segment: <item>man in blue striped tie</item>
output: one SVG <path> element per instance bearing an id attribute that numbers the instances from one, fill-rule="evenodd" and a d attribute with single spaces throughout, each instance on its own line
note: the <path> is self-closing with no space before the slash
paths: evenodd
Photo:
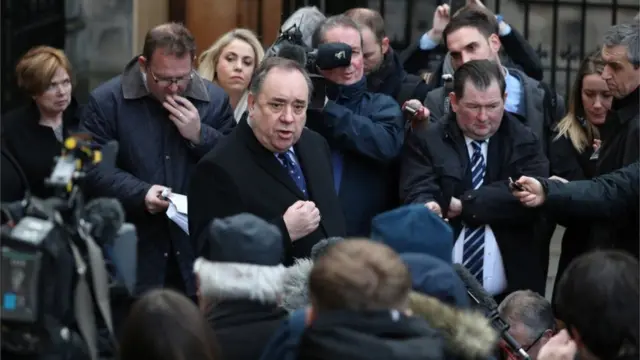
<path id="1" fill-rule="evenodd" d="M 454 231 L 453 262 L 463 264 L 489 292 L 499 300 L 509 292 L 520 289 L 530 289 L 544 294 L 546 279 L 540 252 L 539 239 L 534 230 L 539 213 L 526 208 L 513 199 L 509 186 L 509 178 L 516 178 L 522 174 L 535 174 L 544 177 L 548 176 L 548 161 L 540 150 L 537 137 L 517 119 L 505 111 L 506 88 L 504 76 L 496 64 L 488 60 L 472 60 L 461 66 L 454 75 L 453 92 L 449 95 L 453 112 L 448 117 L 431 122 L 429 127 L 416 132 L 407 139 L 408 146 L 402 157 L 401 193 L 406 203 L 421 203 L 448 220 Z"/>

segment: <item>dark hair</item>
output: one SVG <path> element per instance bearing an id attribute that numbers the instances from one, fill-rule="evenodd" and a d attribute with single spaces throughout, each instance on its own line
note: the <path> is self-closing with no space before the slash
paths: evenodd
<path id="1" fill-rule="evenodd" d="M 263 60 L 255 70 L 249 87 L 250 92 L 256 95 L 260 93 L 265 80 L 268 74 L 272 69 L 276 68 L 293 71 L 298 71 L 303 74 L 308 86 L 309 92 L 309 96 L 311 96 L 313 89 L 313 84 L 306 70 L 296 61 L 280 57 L 273 56 L 275 57 L 268 57 Z"/>
<path id="2" fill-rule="evenodd" d="M 179 23 L 172 22 L 156 26 L 146 34 L 142 54 L 149 62 L 157 49 L 163 49 L 169 54 L 174 55 L 180 58 L 188 54 L 195 59 L 196 47 L 194 37 L 184 25 Z"/>
<path id="3" fill-rule="evenodd" d="M 376 40 L 379 44 L 386 35 L 384 20 L 379 12 L 371 9 L 363 8 L 356 8 L 348 10 L 348 11 L 344 14 L 353 20 L 357 23 L 370 29 L 376 37 Z"/>
<path id="4" fill-rule="evenodd" d="M 572 262 L 561 276 L 554 295 L 556 317 L 564 322 L 568 330 L 576 331 L 587 349 L 599 359 L 612 359 L 625 355 L 638 355 L 639 346 L 638 342 L 639 320 L 639 284 L 640 280 L 638 260 L 625 252 L 610 250 L 606 251 L 596 251 L 579 256 Z"/>
<path id="5" fill-rule="evenodd" d="M 213 331 L 195 304 L 189 299 L 176 291 L 165 289 L 157 289 L 147 293 L 135 303 L 129 315 L 126 320 L 122 331 L 119 355 L 119 360 L 136 360 L 140 359 L 169 360 L 179 359 L 200 360 L 214 360 L 218 358 L 218 350 Z"/>
<path id="6" fill-rule="evenodd" d="M 470 4 L 460 9 L 452 18 L 443 31 L 442 37 L 446 47 L 448 35 L 464 27 L 471 27 L 476 29 L 488 39 L 493 34 L 498 34 L 499 30 L 499 25 L 494 15 L 487 10 L 474 4 Z"/>
<path id="7" fill-rule="evenodd" d="M 506 89 L 506 83 L 501 67 L 494 62 L 489 60 L 471 60 L 459 67 L 454 74 L 453 90 L 457 98 L 460 99 L 464 96 L 465 85 L 469 82 L 476 88 L 480 90 L 486 90 L 495 81 L 499 86 L 502 95 L 504 94 Z"/>
<path id="8" fill-rule="evenodd" d="M 315 49 L 320 44 L 324 43 L 325 39 L 324 39 L 326 32 L 334 28 L 338 27 L 351 28 L 357 30 L 360 35 L 361 41 L 362 44 L 362 36 L 361 32 L 360 27 L 357 22 L 345 15 L 336 15 L 328 18 L 317 27 L 313 35 L 312 40 L 312 45 Z"/>

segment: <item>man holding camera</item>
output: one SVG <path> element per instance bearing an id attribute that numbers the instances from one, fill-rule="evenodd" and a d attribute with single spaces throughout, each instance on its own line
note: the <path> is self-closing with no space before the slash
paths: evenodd
<path id="1" fill-rule="evenodd" d="M 349 45 L 352 50 L 351 62 L 348 66 L 327 70 L 319 70 L 321 75 L 327 79 L 326 100 L 323 109 L 310 109 L 307 120 L 307 126 L 325 137 L 331 149 L 334 184 L 345 216 L 348 236 L 368 236 L 370 232 L 371 219 L 376 215 L 387 210 L 392 203 L 395 194 L 390 191 L 388 171 L 391 163 L 399 154 L 404 139 L 404 122 L 400 108 L 393 98 L 386 95 L 366 92 L 367 83 L 364 75 L 363 40 L 359 26 L 351 19 L 343 15 L 329 18 L 318 27 L 313 38 L 313 47 L 326 43 L 343 43 Z"/>

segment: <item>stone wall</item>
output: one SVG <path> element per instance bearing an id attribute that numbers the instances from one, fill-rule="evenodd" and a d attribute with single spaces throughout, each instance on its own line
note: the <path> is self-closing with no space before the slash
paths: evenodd
<path id="1" fill-rule="evenodd" d="M 66 51 L 74 67 L 76 82 L 75 93 L 81 102 L 85 101 L 89 91 L 101 83 L 121 73 L 125 65 L 134 55 L 132 50 L 133 30 L 133 0 L 66 0 L 66 13 L 69 31 L 66 42 Z"/>

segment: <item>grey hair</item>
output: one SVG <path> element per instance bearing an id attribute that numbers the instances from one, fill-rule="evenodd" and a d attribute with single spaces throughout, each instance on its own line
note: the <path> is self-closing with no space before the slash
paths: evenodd
<path id="1" fill-rule="evenodd" d="M 313 92 L 313 84 L 309 75 L 305 69 L 300 64 L 293 60 L 275 56 L 273 57 L 269 57 L 264 59 L 255 70 L 249 87 L 250 93 L 256 96 L 261 92 L 266 78 L 269 72 L 275 68 L 291 71 L 298 71 L 303 75 L 308 87 L 308 100 L 310 100 Z M 253 126 L 250 115 L 247 119 L 250 126 Z"/>
<path id="2" fill-rule="evenodd" d="M 548 329 L 555 330 L 555 320 L 552 307 L 549 301 L 537 293 L 530 290 L 520 290 L 511 293 L 502 301 L 498 308 L 500 315 L 506 318 L 509 323 L 515 322 L 520 323 L 527 329 L 529 336 L 529 340 L 532 341 L 542 333 Z"/>
<path id="3" fill-rule="evenodd" d="M 261 92 L 265 79 L 270 71 L 275 68 L 292 71 L 299 71 L 304 77 L 309 89 L 309 96 L 311 96 L 313 89 L 313 84 L 309 75 L 305 69 L 298 63 L 296 61 L 280 57 L 270 57 L 263 60 L 255 71 L 250 84 L 249 90 L 252 94 L 257 95 Z"/>
<path id="4" fill-rule="evenodd" d="M 361 26 L 351 18 L 346 15 L 342 14 L 329 17 L 319 26 L 317 28 L 313 36 L 312 43 L 313 47 L 317 48 L 319 44 L 323 43 L 326 32 L 334 28 L 339 27 L 351 28 L 357 30 L 360 35 L 361 43 L 362 47 L 362 35 Z"/>
<path id="5" fill-rule="evenodd" d="M 636 23 L 626 23 L 615 25 L 608 29 L 604 36 L 603 44 L 605 47 L 624 46 L 627 50 L 628 61 L 636 68 L 640 67 L 640 24 Z"/>
<path id="6" fill-rule="evenodd" d="M 282 25 L 280 29 L 282 31 L 286 31 L 294 25 L 298 26 L 302 34 L 302 40 L 307 47 L 312 47 L 312 37 L 317 28 L 326 20 L 326 16 L 315 6 L 306 6 L 308 7 L 303 7 L 295 11 Z"/>

